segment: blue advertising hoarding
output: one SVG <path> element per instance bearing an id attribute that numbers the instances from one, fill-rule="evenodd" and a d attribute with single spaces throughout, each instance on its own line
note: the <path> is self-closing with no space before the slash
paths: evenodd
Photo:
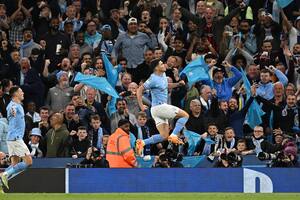
<path id="1" fill-rule="evenodd" d="M 217 168 L 203 168 L 161 169 L 154 169 L 68 169 L 67 187 L 66 192 L 75 193 L 90 193 L 113 192 L 244 192 L 249 193 L 262 192 L 266 193 L 275 192 L 300 192 L 300 169 L 294 168 L 289 169 L 271 168 L 233 168 L 229 169 Z"/>

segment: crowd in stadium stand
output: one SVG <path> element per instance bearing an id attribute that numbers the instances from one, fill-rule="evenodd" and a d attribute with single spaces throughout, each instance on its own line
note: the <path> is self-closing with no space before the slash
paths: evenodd
<path id="1" fill-rule="evenodd" d="M 24 140 L 28 146 L 33 157 L 62 157 L 85 158 L 83 164 L 98 162 L 98 166 L 109 166 L 105 159 L 109 137 L 128 121 L 130 122 L 130 144 L 134 151 L 135 139 L 145 139 L 159 132 L 150 114 L 151 96 L 146 89 L 142 102 L 149 107 L 145 112 L 140 110 L 136 95 L 137 88 L 152 74 L 151 63 L 154 59 L 161 59 L 167 66 L 166 74 L 171 87 L 168 91 L 168 103 L 184 109 L 191 115 L 180 137 L 185 145 L 172 145 L 168 141 L 152 145 L 146 145 L 142 154 L 156 156 L 155 167 L 178 167 L 181 163 L 164 162 L 170 154 L 179 153 L 184 156 L 198 156 L 205 155 L 212 160 L 220 156 L 218 166 L 229 166 L 232 159 L 238 161 L 240 157 L 252 154 L 264 159 L 273 156 L 291 161 L 287 166 L 295 166 L 297 162 L 297 154 L 300 144 L 300 0 L 290 0 L 288 5 L 282 6 L 278 0 L 87 0 L 0 0 L 0 114 L 0 151 L 7 153 L 5 141 L 7 130 L 6 107 L 10 100 L 9 91 L 14 84 L 20 86 L 25 94 L 23 105 L 25 111 L 26 129 Z M 102 91 L 75 80 L 77 73 L 107 78 L 105 55 L 118 71 L 118 79 L 115 89 L 121 98 L 116 99 Z M 185 67 L 203 57 L 210 79 L 191 81 L 193 73 L 181 73 Z M 132 160 L 124 167 L 136 167 L 136 163 Z M 192 144 L 191 138 L 198 136 L 196 144 Z M 215 61 L 214 66 L 206 65 Z M 175 121 L 170 121 L 171 129 Z M 5 158 L 5 154 L 0 153 L 1 158 Z M 132 150 L 132 159 L 136 159 Z"/>

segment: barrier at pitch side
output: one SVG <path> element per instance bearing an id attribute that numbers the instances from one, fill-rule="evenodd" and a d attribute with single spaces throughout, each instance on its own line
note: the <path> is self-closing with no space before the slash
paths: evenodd
<path id="1" fill-rule="evenodd" d="M 68 169 L 69 178 L 66 192 L 73 193 L 90 193 L 113 192 L 241 192 L 250 193 L 261 192 L 265 193 L 280 192 L 300 192 L 300 169 L 296 168 L 285 169 L 275 168 L 237 168 L 233 169 L 213 168 L 185 168 L 181 169 Z"/>

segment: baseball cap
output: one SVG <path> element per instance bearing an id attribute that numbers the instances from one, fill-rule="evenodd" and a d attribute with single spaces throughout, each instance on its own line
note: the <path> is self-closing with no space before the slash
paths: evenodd
<path id="1" fill-rule="evenodd" d="M 223 74 L 223 69 L 219 67 L 217 67 L 213 69 L 213 76 L 218 72 L 222 72 Z"/>
<path id="2" fill-rule="evenodd" d="M 41 132 L 42 131 L 38 128 L 33 128 L 31 132 L 30 136 L 37 136 L 42 137 Z"/>
<path id="3" fill-rule="evenodd" d="M 107 24 L 106 24 L 101 27 L 101 31 L 111 31 L 111 26 Z"/>
<path id="4" fill-rule="evenodd" d="M 128 25 L 132 23 L 137 23 L 137 19 L 132 17 L 132 19 L 131 17 L 128 21 Z"/>

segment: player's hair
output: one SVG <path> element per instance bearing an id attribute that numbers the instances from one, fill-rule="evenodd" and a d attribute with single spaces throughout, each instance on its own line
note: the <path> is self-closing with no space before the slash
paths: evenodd
<path id="1" fill-rule="evenodd" d="M 18 86 L 12 86 L 10 90 L 9 89 L 9 94 L 12 98 L 14 95 L 20 88 L 19 86 Z"/>

